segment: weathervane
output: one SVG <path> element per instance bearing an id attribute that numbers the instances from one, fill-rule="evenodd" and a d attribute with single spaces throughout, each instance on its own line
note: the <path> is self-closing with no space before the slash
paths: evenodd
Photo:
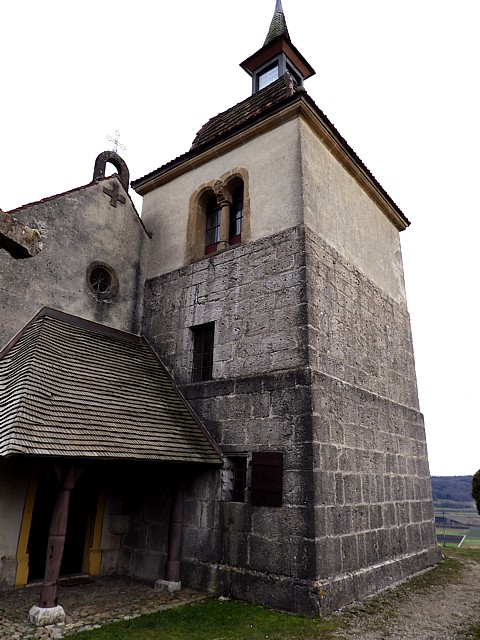
<path id="1" fill-rule="evenodd" d="M 116 130 L 115 133 L 115 138 L 113 138 L 107 134 L 106 139 L 114 143 L 113 153 L 117 153 L 118 147 L 122 150 L 126 150 L 126 148 L 123 144 L 119 143 L 120 130 Z"/>

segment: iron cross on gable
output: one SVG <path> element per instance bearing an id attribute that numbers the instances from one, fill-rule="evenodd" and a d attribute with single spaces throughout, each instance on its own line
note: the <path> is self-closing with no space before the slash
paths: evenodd
<path id="1" fill-rule="evenodd" d="M 125 197 L 119 194 L 119 187 L 117 182 L 111 183 L 111 188 L 104 187 L 103 192 L 111 198 L 110 205 L 116 208 L 117 206 L 117 202 L 123 204 L 127 203 Z"/>
<path id="2" fill-rule="evenodd" d="M 114 143 L 114 145 L 113 152 L 117 152 L 119 148 L 123 150 L 126 150 L 126 148 L 123 144 L 119 143 L 120 131 L 116 129 L 115 134 L 115 138 L 110 137 L 112 136 L 107 135 L 106 137 L 109 141 Z"/>

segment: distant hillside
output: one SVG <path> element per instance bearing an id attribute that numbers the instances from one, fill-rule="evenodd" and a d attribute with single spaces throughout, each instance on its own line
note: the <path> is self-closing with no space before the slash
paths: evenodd
<path id="1" fill-rule="evenodd" d="M 431 476 L 432 483 L 433 497 L 434 501 L 445 500 L 460 502 L 472 502 L 472 497 L 471 493 L 472 487 L 472 476 Z"/>

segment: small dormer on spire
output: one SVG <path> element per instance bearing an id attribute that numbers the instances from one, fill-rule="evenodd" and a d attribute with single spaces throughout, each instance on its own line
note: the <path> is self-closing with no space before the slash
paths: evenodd
<path id="1" fill-rule="evenodd" d="M 281 0 L 276 0 L 275 10 L 267 36 L 263 47 L 239 65 L 252 77 L 252 94 L 256 93 L 273 82 L 286 73 L 290 74 L 298 86 L 302 86 L 304 81 L 315 74 L 314 69 L 296 48 L 291 41 L 286 22 Z"/>

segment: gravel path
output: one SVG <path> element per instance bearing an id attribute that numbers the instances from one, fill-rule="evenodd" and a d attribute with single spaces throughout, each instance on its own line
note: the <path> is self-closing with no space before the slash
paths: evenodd
<path id="1" fill-rule="evenodd" d="M 468 630 L 475 626 L 480 629 L 480 563 L 462 560 L 463 566 L 460 573 L 447 583 L 431 586 L 427 589 L 404 585 L 400 589 L 387 592 L 341 615 L 348 625 L 347 629 L 338 634 L 338 638 L 348 638 L 348 640 L 390 640 L 394 639 L 413 640 L 466 640 L 480 637 L 476 635 L 468 634 Z"/>

